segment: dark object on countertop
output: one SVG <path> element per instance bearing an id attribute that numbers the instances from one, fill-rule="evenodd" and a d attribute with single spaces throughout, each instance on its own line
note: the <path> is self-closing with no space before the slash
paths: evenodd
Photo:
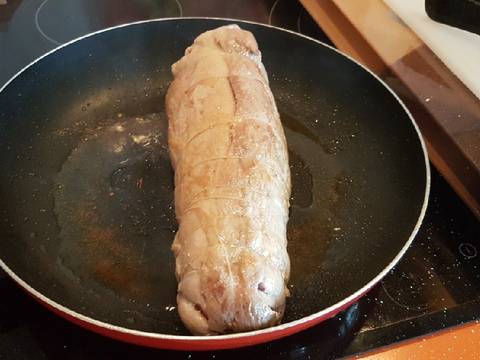
<path id="1" fill-rule="evenodd" d="M 442 23 L 475 33 L 480 34 L 480 0 L 425 0 L 425 8 L 429 17 L 434 20 Z"/>

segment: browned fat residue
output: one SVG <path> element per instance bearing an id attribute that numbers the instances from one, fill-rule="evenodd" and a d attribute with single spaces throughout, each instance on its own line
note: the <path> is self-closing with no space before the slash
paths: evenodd
<path id="1" fill-rule="evenodd" d="M 331 204 L 335 206 L 338 202 L 340 197 L 339 196 L 341 190 L 342 180 L 340 175 L 339 175 L 335 178 L 335 182 L 329 193 L 329 199 Z"/>
<path id="2" fill-rule="evenodd" d="M 289 226 L 288 229 L 288 240 L 291 242 L 295 242 L 301 239 L 302 236 L 304 232 L 301 227 L 297 226 Z"/>
<path id="3" fill-rule="evenodd" d="M 91 261 L 92 269 L 98 280 L 102 282 L 118 292 L 144 296 L 147 290 L 141 286 L 138 280 L 142 278 L 142 267 L 141 260 L 134 251 L 120 242 L 120 234 L 116 234 L 112 229 L 93 228 L 90 232 L 87 237 L 89 244 L 96 248 L 104 247 L 104 250 L 98 253 L 101 257 L 94 257 L 95 261 Z"/>
<path id="4" fill-rule="evenodd" d="M 288 250 L 292 264 L 292 282 L 297 277 L 303 277 L 310 273 L 312 269 L 319 266 L 318 259 L 322 259 L 323 255 L 328 247 L 329 240 L 332 235 L 328 225 L 320 223 L 316 218 L 307 218 L 295 223 L 290 223 L 287 229 Z"/>
<path id="5" fill-rule="evenodd" d="M 96 217 L 96 216 L 95 212 L 89 209 L 80 209 L 78 212 L 78 218 L 81 223 L 90 222 L 94 221 Z"/>
<path id="6" fill-rule="evenodd" d="M 333 213 L 337 213 L 338 207 L 342 205 L 342 200 L 345 200 L 347 197 L 348 188 L 349 184 L 352 180 L 343 172 L 334 177 L 334 182 L 328 194 L 329 196 L 329 203 L 331 204 L 330 208 Z"/>
<path id="7" fill-rule="evenodd" d="M 146 290 L 139 281 L 144 274 L 142 272 L 142 262 L 135 251 L 122 243 L 122 236 L 112 228 L 103 228 L 96 223 L 97 215 L 94 210 L 78 209 L 78 218 L 86 233 L 86 235 L 81 243 L 81 247 L 84 251 L 85 261 L 89 271 L 93 276 L 95 280 L 117 293 L 138 296 L 145 296 Z"/>

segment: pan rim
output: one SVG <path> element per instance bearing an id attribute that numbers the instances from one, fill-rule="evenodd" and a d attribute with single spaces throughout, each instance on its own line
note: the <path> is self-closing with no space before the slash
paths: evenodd
<path id="1" fill-rule="evenodd" d="M 69 41 L 51 50 L 37 58 L 21 69 L 6 82 L 0 89 L 0 97 L 5 88 L 25 71 L 44 58 L 67 46 L 86 38 L 119 28 L 152 22 L 194 20 L 219 20 L 229 22 L 252 24 L 284 32 L 307 39 L 327 48 L 348 59 L 368 73 L 387 89 L 398 102 L 408 116 L 416 132 L 424 156 L 425 166 L 425 193 L 419 216 L 410 236 L 398 253 L 392 260 L 381 272 L 352 294 L 338 302 L 324 309 L 299 319 L 267 328 L 245 332 L 221 335 L 204 336 L 188 335 L 175 335 L 131 329 L 95 319 L 73 310 L 49 298 L 31 286 L 21 278 L 0 258 L 0 267 L 19 285 L 30 294 L 50 307 L 73 318 L 77 319 L 85 323 L 114 332 L 133 336 L 158 340 L 200 342 L 205 343 L 254 337 L 278 333 L 308 323 L 314 324 L 316 319 L 323 318 L 350 304 L 363 295 L 382 279 L 401 259 L 412 243 L 424 219 L 429 199 L 431 180 L 431 174 L 427 148 L 418 125 L 407 107 L 395 92 L 377 75 L 365 66 L 350 56 L 331 46 L 313 38 L 291 30 L 257 22 L 230 18 L 210 17 L 169 17 L 137 21 L 110 27 L 89 33 Z"/>

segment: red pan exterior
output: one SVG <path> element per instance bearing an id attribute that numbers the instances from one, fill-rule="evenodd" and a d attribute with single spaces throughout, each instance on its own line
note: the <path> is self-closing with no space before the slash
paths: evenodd
<path id="1" fill-rule="evenodd" d="M 37 301 L 51 311 L 69 321 L 86 329 L 107 337 L 125 342 L 153 348 L 188 351 L 203 351 L 229 349 L 251 346 L 260 344 L 279 339 L 300 332 L 318 324 L 334 316 L 338 313 L 346 309 L 360 298 L 367 293 L 369 289 L 349 302 L 326 313 L 320 314 L 316 317 L 298 323 L 292 326 L 275 328 L 270 331 L 251 335 L 248 333 L 241 337 L 225 337 L 221 338 L 203 337 L 199 340 L 153 336 L 135 334 L 128 329 L 123 329 L 123 331 L 112 329 L 94 324 L 67 313 L 61 309 L 46 302 L 37 297 L 26 289 L 23 289 Z"/>

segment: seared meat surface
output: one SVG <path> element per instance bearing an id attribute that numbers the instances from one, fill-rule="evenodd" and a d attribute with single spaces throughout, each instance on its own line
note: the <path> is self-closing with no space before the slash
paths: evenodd
<path id="1" fill-rule="evenodd" d="M 279 324 L 284 312 L 290 266 L 287 250 L 286 228 L 291 187 L 286 139 L 254 35 L 232 24 L 201 34 L 172 67 L 174 79 L 167 93 L 166 104 L 169 121 L 169 148 L 175 172 L 175 209 L 179 227 L 172 248 L 176 258 L 176 275 L 179 283 L 177 296 L 178 310 L 183 322 L 193 334 L 206 335 L 247 331 Z"/>

